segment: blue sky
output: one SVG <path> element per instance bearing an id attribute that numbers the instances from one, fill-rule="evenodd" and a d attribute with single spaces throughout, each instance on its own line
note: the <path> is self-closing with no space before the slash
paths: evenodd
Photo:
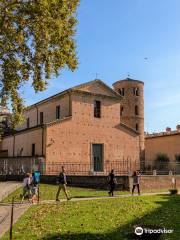
<path id="1" fill-rule="evenodd" d="M 42 93 L 35 94 L 29 86 L 25 86 L 24 96 L 26 100 L 26 106 L 72 86 L 95 79 L 96 75 L 110 86 L 116 81 L 125 78 L 129 74 L 131 78 L 142 80 L 145 84 L 145 130 L 149 132 L 156 132 L 164 130 L 169 125 L 173 130 L 180 121 L 180 23 L 180 0 L 86 0 L 82 0 L 78 9 L 78 17 L 79 23 L 77 27 L 77 33 L 75 37 L 77 44 L 77 53 L 79 60 L 79 64 L 78 68 L 75 72 L 71 72 L 66 69 L 62 71 L 59 77 L 50 80 L 48 89 Z"/>

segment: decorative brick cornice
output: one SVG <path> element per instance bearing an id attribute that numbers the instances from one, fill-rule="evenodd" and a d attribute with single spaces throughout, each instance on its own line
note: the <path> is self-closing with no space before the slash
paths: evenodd
<path id="1" fill-rule="evenodd" d="M 121 127 L 126 129 L 127 130 L 136 134 L 137 135 L 139 135 L 139 132 L 132 128 L 122 123 L 120 123 L 120 125 Z"/>

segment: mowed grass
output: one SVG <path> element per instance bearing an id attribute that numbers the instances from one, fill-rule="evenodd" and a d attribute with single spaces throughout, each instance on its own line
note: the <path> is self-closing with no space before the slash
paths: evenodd
<path id="1" fill-rule="evenodd" d="M 151 224 L 175 230 L 172 234 L 164 234 L 162 239 L 167 240 L 171 240 L 179 239 L 180 233 L 179 225 L 180 223 L 180 196 L 175 196 L 158 195 L 154 196 L 147 196 L 133 197 L 114 199 L 107 199 L 73 202 L 62 202 L 61 204 L 47 205 L 34 205 L 24 214 L 14 226 L 13 231 L 13 239 L 24 240 L 30 239 L 33 240 L 41 239 L 48 240 L 52 239 L 69 240 L 92 240 L 96 239 L 111 240 L 134 240 L 135 238 L 133 234 L 133 226 L 136 224 Z M 1 239 L 4 240 L 9 239 L 8 233 Z"/>
<path id="2" fill-rule="evenodd" d="M 69 195 L 71 198 L 75 198 L 94 197 L 106 196 L 108 195 L 108 191 L 106 190 L 99 190 L 86 188 L 68 187 L 67 187 Z M 41 183 L 39 187 L 40 191 L 40 200 L 55 200 L 57 189 L 58 191 L 58 185 L 42 184 Z M 22 199 L 20 199 L 20 194 L 22 194 L 22 187 L 20 187 L 3 200 L 3 202 L 10 202 L 12 199 L 13 196 L 16 199 L 14 200 L 18 202 Z M 129 192 L 127 191 L 115 191 L 115 195 L 125 194 L 129 194 Z M 60 197 L 61 198 L 65 198 L 64 192 L 62 191 L 61 190 Z"/>
<path id="3" fill-rule="evenodd" d="M 86 188 L 70 187 L 69 186 L 67 187 L 69 195 L 72 198 L 76 198 L 95 197 L 108 196 L 108 190 L 102 190 Z M 58 185 L 46 184 L 40 184 L 39 188 L 40 190 L 40 200 L 55 200 L 56 194 L 58 187 Z M 11 202 L 12 198 L 13 197 L 14 197 L 16 202 L 18 202 L 22 199 L 20 199 L 20 194 L 22 194 L 22 187 L 20 187 L 3 200 L 3 202 Z M 159 190 L 155 189 L 150 190 L 142 191 L 142 193 L 157 192 L 166 192 L 169 190 L 167 189 L 163 189 Z M 131 192 L 125 191 L 116 191 L 115 190 L 114 195 L 121 195 L 128 194 Z M 64 192 L 62 191 L 61 190 L 60 197 L 61 198 L 65 198 Z M 137 191 L 138 190 L 135 190 L 135 194 Z"/>

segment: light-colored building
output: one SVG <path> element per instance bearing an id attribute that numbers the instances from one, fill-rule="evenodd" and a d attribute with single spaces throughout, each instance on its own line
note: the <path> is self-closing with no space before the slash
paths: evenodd
<path id="1" fill-rule="evenodd" d="M 145 150 L 146 166 L 148 167 L 152 166 L 154 169 L 158 168 L 158 164 L 157 159 L 158 155 L 164 155 L 170 161 L 165 161 L 163 164 L 163 159 L 162 162 L 162 169 L 164 164 L 164 168 L 170 169 L 176 171 L 176 172 L 180 170 L 180 127 L 178 124 L 175 131 L 168 127 L 165 132 L 156 133 L 150 134 L 146 134 L 145 137 Z"/>
<path id="2" fill-rule="evenodd" d="M 4 137 L 2 144 L 2 151 L 7 151 L 8 158 L 17 159 L 33 158 L 40 159 L 44 164 L 46 172 L 53 172 L 62 164 L 71 164 L 77 172 L 77 174 L 84 165 L 85 171 L 104 173 L 107 168 L 117 168 L 116 163 L 121 162 L 119 172 L 130 167 L 131 171 L 139 168 L 139 161 L 142 150 L 144 150 L 144 142 L 143 138 L 144 130 L 144 113 L 143 82 L 133 80 L 129 78 L 125 80 L 114 83 L 114 90 L 105 84 L 100 80 L 96 80 L 71 88 L 39 102 L 28 107 L 24 114 L 26 120 L 22 126 L 17 129 L 15 133 Z M 123 160 L 125 164 L 123 170 Z M 122 95 L 121 91 L 124 91 Z"/>

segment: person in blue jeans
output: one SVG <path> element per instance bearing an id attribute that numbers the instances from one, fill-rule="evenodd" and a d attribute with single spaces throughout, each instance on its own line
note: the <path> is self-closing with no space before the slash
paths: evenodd
<path id="1" fill-rule="evenodd" d="M 70 200 L 70 197 L 68 196 L 67 189 L 67 183 L 65 171 L 64 167 L 62 165 L 62 170 L 59 175 L 58 179 L 58 183 L 59 185 L 58 190 L 56 196 L 56 201 L 60 201 L 59 198 L 59 196 L 61 189 L 63 190 L 66 196 L 67 200 Z"/>

